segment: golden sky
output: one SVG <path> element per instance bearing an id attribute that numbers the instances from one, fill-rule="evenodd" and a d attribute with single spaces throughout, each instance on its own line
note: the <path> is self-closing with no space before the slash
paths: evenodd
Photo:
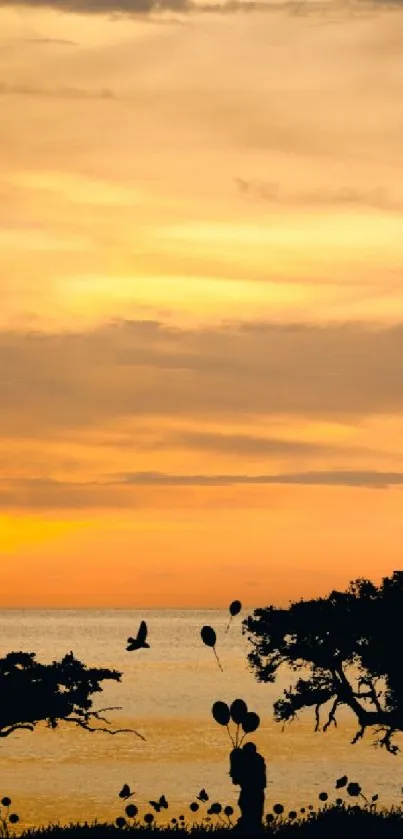
<path id="1" fill-rule="evenodd" d="M 157 0 L 5 0 L 0 7 L 0 606 L 68 607 L 225 606 L 236 596 L 251 606 L 322 594 L 360 575 L 378 580 L 401 566 L 403 462 L 403 69 L 402 65 L 403 7 L 376 0 L 280 2 Z"/>

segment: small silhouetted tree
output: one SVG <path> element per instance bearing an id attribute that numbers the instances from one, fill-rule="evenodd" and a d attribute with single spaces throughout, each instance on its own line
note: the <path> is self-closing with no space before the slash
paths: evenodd
<path id="1" fill-rule="evenodd" d="M 248 657 L 252 669 L 260 682 L 274 682 L 280 668 L 287 665 L 294 671 L 303 671 L 301 676 L 274 704 L 275 719 L 283 723 L 293 720 L 303 708 L 314 708 L 316 723 L 315 730 L 327 730 L 331 724 L 337 725 L 337 713 L 340 706 L 347 706 L 355 714 L 359 727 L 352 742 L 356 742 L 363 737 L 368 728 L 375 732 L 375 743 L 395 755 L 399 748 L 392 741 L 394 735 L 403 730 L 403 572 L 399 571 L 384 579 L 379 587 L 364 579 L 353 581 L 345 592 L 333 591 L 325 598 L 294 602 L 287 608 L 266 607 L 257 609 L 243 623 L 243 631 L 248 634 L 252 647 Z M 323 723 L 320 716 L 322 711 L 326 714 Z"/>
<path id="2" fill-rule="evenodd" d="M 54 729 L 62 722 L 71 723 L 90 732 L 101 731 L 111 734 L 131 732 L 144 739 L 139 733 L 131 729 L 114 729 L 104 713 L 118 708 L 92 709 L 92 695 L 102 691 L 101 683 L 107 680 L 120 681 L 122 674 L 114 670 L 87 667 L 70 653 L 59 662 L 55 661 L 50 664 L 37 663 L 35 653 L 11 652 L 0 660 L 0 738 L 4 738 L 18 730 L 34 730 L 38 723 L 45 721 L 49 727 Z"/>

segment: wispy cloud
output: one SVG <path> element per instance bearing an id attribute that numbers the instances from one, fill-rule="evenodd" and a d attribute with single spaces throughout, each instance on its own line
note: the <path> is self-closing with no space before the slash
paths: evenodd
<path id="1" fill-rule="evenodd" d="M 387 472 L 356 470 L 331 470 L 327 471 L 313 471 L 278 474 L 238 475 L 173 475 L 156 472 L 146 472 L 130 473 L 122 477 L 122 482 L 134 486 L 197 486 L 202 487 L 246 485 L 292 484 L 299 485 L 322 486 L 361 487 L 377 489 L 384 489 L 394 486 L 399 486 L 403 484 L 403 472 Z"/>
<path id="2" fill-rule="evenodd" d="M 247 14 L 286 11 L 299 16 L 318 15 L 330 10 L 339 14 L 343 9 L 351 12 L 351 4 L 340 2 L 340 0 L 325 0 L 321 2 L 317 0 L 266 0 L 223 0 L 223 2 L 206 2 L 195 0 L 115 0 L 60 0 L 2 0 L 2 6 L 16 7 L 20 6 L 25 7 L 33 6 L 52 9 L 60 12 L 89 15 L 94 14 L 105 14 L 116 17 L 120 15 L 128 15 L 139 16 L 151 14 L 163 14 L 168 12 L 229 15 L 239 13 Z M 367 3 L 361 2 L 357 5 L 357 9 L 366 13 L 374 7 Z M 389 0 L 376 0 L 386 8 L 394 4 Z M 321 22 L 330 22 L 325 19 Z"/>
<path id="3" fill-rule="evenodd" d="M 318 326 L 312 325 L 254 323 L 196 329 L 181 329 L 150 321 L 122 321 L 90 331 L 51 334 L 14 332 L 0 332 L 0 378 L 2 390 L 1 432 L 11 434 L 47 435 L 50 429 L 100 426 L 108 421 L 134 417 L 176 417 L 204 419 L 286 415 L 335 418 L 393 414 L 403 411 L 403 382 L 401 371 L 403 348 L 403 325 L 379 327 L 358 324 Z"/>
<path id="4" fill-rule="evenodd" d="M 27 84 L 9 84 L 0 80 L 0 96 L 26 96 L 63 99 L 95 99 L 110 100 L 116 99 L 115 93 L 108 88 L 97 90 L 93 90 L 59 85 L 52 87 L 43 87 Z"/>
<path id="5" fill-rule="evenodd" d="M 209 489 L 231 487 L 261 487 L 275 485 L 282 485 L 356 488 L 377 490 L 403 486 L 403 472 L 387 472 L 372 470 L 326 470 L 289 473 L 261 474 L 177 474 L 154 471 L 134 472 L 107 476 L 101 481 L 68 481 L 48 479 L 22 479 L 7 481 L 7 485 L 0 488 L 0 509 L 33 509 L 144 508 L 155 505 L 155 500 L 151 495 L 144 494 L 143 490 L 155 488 L 165 488 L 169 490 L 184 488 L 200 488 Z M 141 494 L 135 490 L 142 490 Z"/>
<path id="6" fill-rule="evenodd" d="M 158 442 L 149 443 L 153 448 L 177 446 L 181 448 L 190 448 L 199 451 L 210 451 L 225 454 L 236 455 L 240 457 L 250 456 L 263 457 L 295 457 L 306 456 L 344 454 L 362 452 L 356 448 L 311 441 L 282 439 L 277 437 L 260 436 L 251 434 L 239 434 L 215 433 L 204 431 L 182 431 L 168 433 Z"/>
<path id="7" fill-rule="evenodd" d="M 394 197 L 389 190 L 381 186 L 364 189 L 346 185 L 331 189 L 320 188 L 298 192 L 286 191 L 278 181 L 269 182 L 245 179 L 237 176 L 234 180 L 241 194 L 248 197 L 260 199 L 275 204 L 287 206 L 316 206 L 333 207 L 342 206 L 346 207 L 357 206 L 367 207 L 384 211 L 401 212 L 403 208 L 403 201 Z"/>

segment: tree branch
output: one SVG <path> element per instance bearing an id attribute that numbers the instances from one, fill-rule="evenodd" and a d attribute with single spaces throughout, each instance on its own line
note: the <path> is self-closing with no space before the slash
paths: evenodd
<path id="1" fill-rule="evenodd" d="M 384 731 L 384 736 L 377 741 L 374 745 L 381 747 L 379 748 L 385 747 L 388 752 L 396 756 L 399 751 L 399 747 L 395 744 L 391 744 L 391 739 L 397 729 L 395 729 L 392 727 L 385 727 L 381 726 L 375 730 L 377 734 Z"/>
<path id="2" fill-rule="evenodd" d="M 358 696 L 365 698 L 369 698 L 372 702 L 379 713 L 382 713 L 384 709 L 382 707 L 380 703 L 378 695 L 375 687 L 374 680 L 368 676 L 366 677 L 361 677 L 358 684 L 359 688 Z M 368 687 L 368 693 L 364 694 L 360 692 L 361 685 Z"/>
<path id="3" fill-rule="evenodd" d="M 9 736 L 12 733 L 17 730 L 25 730 L 34 731 L 35 724 L 14 724 L 6 728 L 0 729 L 0 738 L 4 738 Z"/>
<path id="4" fill-rule="evenodd" d="M 329 728 L 332 723 L 337 727 L 337 720 L 335 715 L 337 707 L 339 703 L 339 701 L 338 697 L 336 697 L 330 710 L 327 722 L 323 725 L 323 730 L 324 732 Z"/>
<path id="5" fill-rule="evenodd" d="M 132 733 L 134 734 L 144 741 L 146 741 L 146 738 L 136 730 L 128 728 L 120 729 L 114 729 L 98 726 L 90 726 L 90 718 L 93 718 L 99 721 L 104 722 L 108 725 L 111 725 L 110 721 L 101 715 L 106 711 L 113 710 L 122 710 L 117 706 L 97 710 L 83 713 L 79 716 L 70 716 L 65 718 L 64 722 L 71 722 L 84 729 L 90 732 L 101 732 L 113 735 L 124 733 Z"/>

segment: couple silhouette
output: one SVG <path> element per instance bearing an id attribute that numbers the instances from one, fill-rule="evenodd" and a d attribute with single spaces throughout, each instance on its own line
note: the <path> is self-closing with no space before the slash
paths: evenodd
<path id="1" fill-rule="evenodd" d="M 241 812 L 241 816 L 237 824 L 237 828 L 250 835 L 263 831 L 263 821 L 266 781 L 266 766 L 264 758 L 257 751 L 256 745 L 252 742 L 248 742 L 242 747 L 235 747 L 230 754 L 230 776 L 234 785 L 239 785 L 241 789 L 238 804 Z"/>

